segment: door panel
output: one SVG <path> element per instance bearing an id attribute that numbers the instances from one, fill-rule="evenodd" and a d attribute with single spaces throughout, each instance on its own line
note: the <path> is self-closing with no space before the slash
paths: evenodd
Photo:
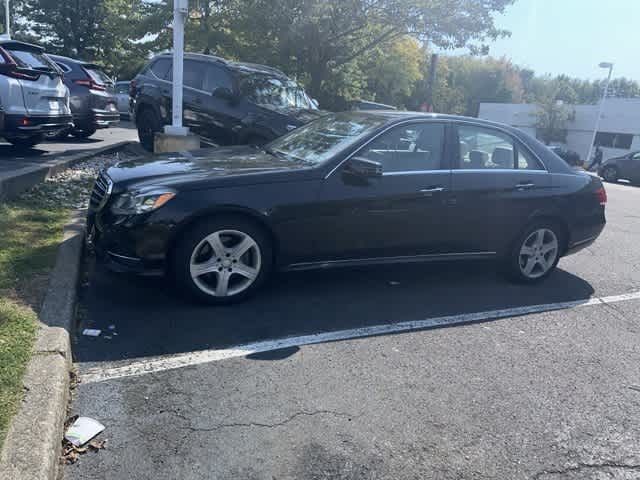
<path id="1" fill-rule="evenodd" d="M 383 173 L 381 177 L 365 178 L 355 176 L 348 171 L 348 162 L 326 180 L 322 190 L 323 209 L 320 216 L 322 228 L 326 231 L 316 246 L 318 257 L 328 259 L 371 258 L 449 253 L 449 233 L 446 207 L 451 187 L 451 173 L 449 169 L 440 170 L 441 166 L 450 164 L 446 160 L 445 135 L 445 125 L 433 122 L 424 122 L 395 127 L 379 136 L 353 156 L 381 163 Z"/>
<path id="2" fill-rule="evenodd" d="M 501 131 L 473 125 L 459 125 L 458 130 L 459 156 L 456 169 L 452 170 L 451 233 L 456 251 L 463 252 L 492 252 L 501 253 L 524 227 L 536 211 L 552 211 L 551 191 L 552 185 L 551 175 L 543 169 L 541 164 L 509 135 Z"/>

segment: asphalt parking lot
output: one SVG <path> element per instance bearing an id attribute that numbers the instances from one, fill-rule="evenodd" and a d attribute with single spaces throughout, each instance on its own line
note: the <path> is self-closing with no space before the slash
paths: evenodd
<path id="1" fill-rule="evenodd" d="M 121 277 L 92 267 L 82 294 L 81 322 L 76 333 L 74 350 L 81 381 L 71 410 L 104 422 L 108 448 L 65 468 L 66 478 L 77 479 L 470 479 L 640 479 L 640 187 L 608 184 L 607 228 L 595 245 L 561 261 L 559 270 L 544 283 L 530 288 L 506 282 L 491 263 L 402 266 L 278 275 L 263 293 L 243 304 L 221 308 L 201 307 L 184 302 L 163 279 Z M 246 345 L 263 345 L 282 339 L 286 348 L 266 348 L 245 357 Z M 362 332 L 361 338 L 332 341 L 331 332 Z M 412 320 L 420 322 L 406 333 L 380 334 Z M 84 327 L 104 330 L 97 339 L 79 335 Z M 302 336 L 313 339 L 300 346 L 285 339 Z M 527 306 L 546 305 L 528 314 Z"/>
<path id="2" fill-rule="evenodd" d="M 19 149 L 0 138 L 0 173 L 6 173 L 26 167 L 32 166 L 59 156 L 105 147 L 124 141 L 138 141 L 137 132 L 133 124 L 127 121 L 122 121 L 116 126 L 111 128 L 98 130 L 90 138 L 82 139 L 70 136 L 63 140 L 49 140 L 30 149 Z"/>

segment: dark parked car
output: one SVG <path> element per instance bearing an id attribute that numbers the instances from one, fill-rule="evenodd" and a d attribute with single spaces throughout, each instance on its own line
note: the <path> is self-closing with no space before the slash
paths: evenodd
<path id="1" fill-rule="evenodd" d="M 260 286 L 273 270 L 300 270 L 358 265 L 465 259 L 500 259 L 515 279 L 535 283 L 550 274 L 561 257 L 592 244 L 604 227 L 606 195 L 599 177 L 575 171 L 535 139 L 514 128 L 477 119 L 441 115 L 391 112 L 347 112 L 325 116 L 274 141 L 264 147 L 234 146 L 166 156 L 146 164 L 144 160 L 125 162 L 100 174 L 92 195 L 88 220 L 90 242 L 113 269 L 144 273 L 170 272 L 187 292 L 204 301 L 222 303 L 242 299 Z"/>
<path id="2" fill-rule="evenodd" d="M 198 54 L 185 54 L 183 108 L 184 124 L 201 137 L 205 142 L 224 145 L 235 144 L 263 144 L 318 117 L 320 112 L 301 87 L 278 70 L 265 66 L 227 61 L 221 58 Z M 172 58 L 170 54 L 164 54 L 154 58 L 134 79 L 131 84 L 132 108 L 141 144 L 150 151 L 153 146 L 154 134 L 171 122 L 172 88 Z"/>
<path id="3" fill-rule="evenodd" d="M 634 183 L 640 183 L 640 152 L 636 151 L 622 156 L 608 159 L 602 163 L 598 170 L 599 175 L 609 182 L 616 182 L 620 179 L 628 180 Z"/>
<path id="4" fill-rule="evenodd" d="M 98 65 L 61 56 L 53 55 L 48 55 L 60 67 L 64 74 L 64 82 L 70 90 L 70 103 L 74 127 L 67 132 L 79 138 L 87 138 L 94 134 L 97 129 L 107 128 L 118 123 L 120 118 L 114 93 L 114 82 L 101 69 Z"/>

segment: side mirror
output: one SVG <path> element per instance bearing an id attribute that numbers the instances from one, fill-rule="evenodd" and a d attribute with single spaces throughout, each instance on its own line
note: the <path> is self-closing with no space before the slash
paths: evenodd
<path id="1" fill-rule="evenodd" d="M 232 101 L 235 99 L 235 95 L 233 93 L 229 88 L 225 87 L 217 87 L 212 93 L 213 97 L 228 101 Z"/>
<path id="2" fill-rule="evenodd" d="M 383 173 L 383 168 L 381 163 L 361 157 L 353 157 L 348 161 L 344 172 L 362 178 L 374 178 L 381 177 Z"/>

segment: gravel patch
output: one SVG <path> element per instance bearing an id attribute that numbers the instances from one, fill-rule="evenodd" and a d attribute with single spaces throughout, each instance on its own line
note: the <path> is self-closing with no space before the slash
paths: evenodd
<path id="1" fill-rule="evenodd" d="M 77 163 L 71 167 L 35 186 L 20 195 L 19 200 L 37 204 L 43 208 L 58 208 L 83 209 L 88 207 L 89 198 L 95 179 L 101 171 L 123 161 L 134 159 L 138 156 L 121 151 L 94 157 Z"/>

